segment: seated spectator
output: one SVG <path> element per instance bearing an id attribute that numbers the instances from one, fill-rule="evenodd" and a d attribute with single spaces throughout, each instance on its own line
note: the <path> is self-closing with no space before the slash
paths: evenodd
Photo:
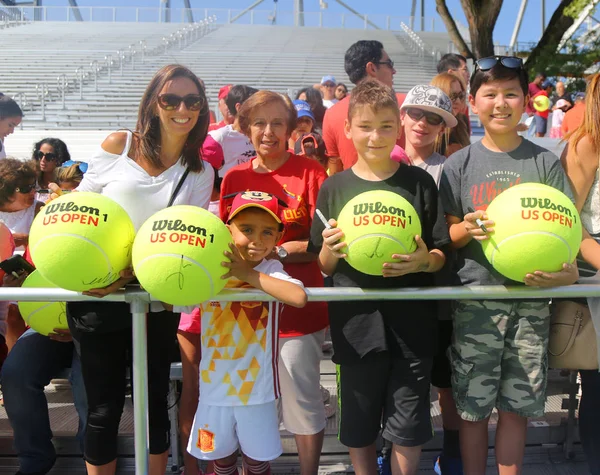
<path id="1" fill-rule="evenodd" d="M 49 183 L 55 182 L 57 168 L 61 166 L 63 162 L 70 160 L 70 155 L 66 145 L 62 140 L 55 138 L 45 138 L 35 144 L 31 158 L 37 162 L 38 172 L 36 191 L 35 199 L 41 202 L 46 202 L 50 196 L 48 189 Z"/>
<path id="2" fill-rule="evenodd" d="M 337 84 L 334 76 L 330 75 L 326 75 L 321 79 L 320 88 L 319 88 L 323 97 L 323 104 L 327 109 L 333 106 L 338 100 L 335 95 Z"/>
<path id="3" fill-rule="evenodd" d="M 87 403 L 79 359 L 69 331 L 64 329 L 56 329 L 46 337 L 29 328 L 16 342 L 5 361 L 0 376 L 6 413 L 13 430 L 14 445 L 19 461 L 19 470 L 16 475 L 43 475 L 51 470 L 56 460 L 56 452 L 52 442 L 53 435 L 51 430 L 48 409 L 48 402 L 44 393 L 44 388 L 65 369 L 71 368 L 69 379 L 72 387 L 74 405 L 79 417 L 77 439 L 83 452 L 83 440 L 87 416 Z M 10 275 L 4 277 L 4 286 L 20 286 L 26 277 L 27 273 L 23 273 L 17 278 Z"/>
<path id="4" fill-rule="evenodd" d="M 341 83 L 338 83 L 335 92 L 335 98 L 339 101 L 345 98 L 348 93 L 348 90 L 345 84 Z"/>
<path id="5" fill-rule="evenodd" d="M 552 124 L 549 136 L 551 138 L 562 138 L 563 134 L 561 128 L 566 113 L 570 107 L 569 102 L 563 99 L 559 99 L 554 108 L 552 114 Z"/>
<path id="6" fill-rule="evenodd" d="M 233 123 L 234 117 L 230 115 L 229 110 L 225 102 L 225 100 L 232 86 L 230 85 L 226 85 L 221 87 L 218 94 L 218 106 L 220 113 L 221 111 L 222 119 L 219 123 L 211 123 L 209 126 L 209 131 L 216 130 L 225 126 Z"/>
<path id="7" fill-rule="evenodd" d="M 56 172 L 56 183 L 64 193 L 66 191 L 71 191 L 75 189 L 83 179 L 84 174 L 87 169 L 87 163 L 70 161 L 63 163 L 63 166 L 59 167 Z"/>
<path id="8" fill-rule="evenodd" d="M 321 135 L 316 132 L 308 132 L 310 133 L 305 133 L 300 136 L 295 143 L 293 148 L 295 155 L 302 155 L 317 161 L 326 169 L 327 163 L 327 158 L 325 145 Z"/>
<path id="9" fill-rule="evenodd" d="M 4 141 L 7 136 L 12 134 L 14 130 L 22 121 L 23 113 L 16 101 L 9 97 L 1 93 L 0 94 L 0 159 L 6 158 L 7 155 L 4 146 Z"/>
<path id="10" fill-rule="evenodd" d="M 585 93 L 580 92 L 575 95 L 575 103 L 573 107 L 567 111 L 564 118 L 561 126 L 561 130 L 564 136 L 572 132 L 578 128 L 583 122 L 584 115 L 586 106 L 585 105 Z"/>
<path id="11" fill-rule="evenodd" d="M 323 103 L 323 99 L 319 91 L 312 87 L 308 87 L 300 90 L 296 95 L 296 99 L 302 100 L 309 103 L 312 112 L 315 118 L 315 127 L 319 133 L 322 128 L 323 124 L 323 120 L 325 113 L 327 109 Z"/>
<path id="12" fill-rule="evenodd" d="M 292 133 L 288 142 L 289 149 L 293 149 L 297 140 L 304 134 L 312 133 L 315 123 L 315 118 L 312 112 L 309 104 L 305 101 L 300 100 L 292 101 L 297 112 L 296 128 Z"/>
<path id="13" fill-rule="evenodd" d="M 36 173 L 36 165 L 34 161 L 23 161 L 12 158 L 6 158 L 0 161 L 0 221 L 4 222 L 11 232 L 18 250 L 24 250 L 28 242 L 30 228 L 34 218 L 44 203 L 35 201 Z M 15 304 L 10 304 L 7 319 L 6 344 L 9 352 L 26 328 L 25 324 Z"/>
<path id="14" fill-rule="evenodd" d="M 218 216 L 220 184 L 226 172 L 232 167 L 248 161 L 255 156 L 254 148 L 248 137 L 241 133 L 235 121 L 237 112 L 246 99 L 258 91 L 254 87 L 243 85 L 232 86 L 225 100 L 228 116 L 233 118 L 233 122 L 218 129 L 210 131 L 206 138 L 202 147 L 202 158 L 215 168 L 215 182 L 209 210 Z"/>
<path id="15" fill-rule="evenodd" d="M 449 97 L 452 103 L 452 113 L 456 118 L 458 122 L 456 126 L 452 128 L 447 127 L 436 139 L 435 144 L 435 151 L 439 154 L 448 157 L 455 152 L 469 145 L 470 145 L 469 120 L 468 115 L 464 114 L 466 107 L 466 100 L 467 94 L 466 87 L 460 77 L 447 73 L 440 73 L 433 78 L 430 84 L 439 88 Z"/>

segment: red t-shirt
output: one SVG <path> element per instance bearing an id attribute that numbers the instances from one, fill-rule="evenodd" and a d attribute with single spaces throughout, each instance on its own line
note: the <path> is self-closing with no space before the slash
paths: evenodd
<path id="1" fill-rule="evenodd" d="M 223 221 L 227 221 L 233 198 L 224 199 L 223 197 L 233 193 L 250 190 L 270 193 L 285 201 L 288 207 L 280 210 L 281 218 L 285 225 L 285 231 L 280 244 L 290 241 L 305 240 L 309 238 L 319 188 L 327 177 L 325 170 L 317 161 L 301 156 L 290 154 L 290 158 L 278 169 L 270 173 L 256 173 L 253 168 L 254 159 L 234 167 L 226 173 L 221 186 L 220 215 Z M 279 336 L 288 337 L 310 334 L 323 329 L 328 325 L 327 303 L 323 302 L 311 302 L 301 309 L 288 306 L 284 307 L 279 327 Z M 286 263 L 283 268 L 289 275 L 302 281 L 306 287 L 324 287 L 323 277 L 316 260 L 306 263 Z"/>
<path id="2" fill-rule="evenodd" d="M 549 109 L 545 111 L 538 111 L 534 109 L 535 113 L 535 115 L 537 115 L 544 118 L 544 119 L 548 119 L 550 113 Z M 544 90 L 541 90 L 533 96 L 532 100 L 539 96 L 544 96 L 548 97 L 548 93 Z"/>
<path id="3" fill-rule="evenodd" d="M 350 168 L 356 163 L 358 156 L 352 140 L 347 138 L 345 134 L 344 125 L 348 115 L 350 95 L 349 95 L 327 110 L 324 117 L 323 128 L 323 137 L 329 157 L 340 157 L 345 171 Z M 396 93 L 399 106 L 401 106 L 407 94 Z M 405 148 L 405 140 L 403 132 L 401 136 L 396 142 L 401 148 Z"/>
<path id="4" fill-rule="evenodd" d="M 564 135 L 576 129 L 582 125 L 584 117 L 585 111 L 585 102 L 578 102 L 574 107 L 567 111 L 564 117 L 561 129 Z"/>
<path id="5" fill-rule="evenodd" d="M 526 113 L 530 115 L 536 113 L 536 111 L 533 106 L 533 102 L 532 100 L 535 95 L 541 91 L 542 91 L 541 87 L 534 83 L 530 83 L 528 86 L 528 93 L 530 97 L 530 98 L 526 106 Z"/>

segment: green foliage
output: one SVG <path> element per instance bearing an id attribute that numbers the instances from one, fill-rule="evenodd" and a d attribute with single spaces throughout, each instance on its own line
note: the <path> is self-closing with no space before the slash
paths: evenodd
<path id="1" fill-rule="evenodd" d="M 568 40 L 568 42 L 560 53 L 556 55 L 555 48 L 549 47 L 544 49 L 536 62 L 534 69 L 529 71 L 530 79 L 534 78 L 536 73 L 540 71 L 545 72 L 548 77 L 569 77 L 567 89 L 571 92 L 585 90 L 585 84 L 584 75 L 586 70 L 600 62 L 600 37 L 594 40 L 590 40 L 584 44 L 580 44 L 580 38 Z"/>
<path id="2" fill-rule="evenodd" d="M 589 4 L 589 0 L 575 0 L 563 10 L 563 14 L 572 18 L 577 18 L 584 8 Z"/>

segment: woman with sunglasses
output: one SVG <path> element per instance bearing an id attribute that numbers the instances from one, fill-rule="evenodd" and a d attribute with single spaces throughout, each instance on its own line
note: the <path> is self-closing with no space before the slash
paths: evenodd
<path id="1" fill-rule="evenodd" d="M 581 216 L 581 221 L 584 227 L 584 237 L 580 250 L 581 259 L 577 260 L 581 278 L 594 278 L 600 267 L 600 168 L 599 164 L 600 148 L 600 130 L 597 118 L 600 113 L 600 73 L 590 77 L 587 88 L 585 109 L 582 125 L 566 136 L 567 146 L 564 150 L 561 159 L 574 194 L 576 206 Z M 592 475 L 600 475 L 600 373 L 596 370 L 581 370 L 581 399 L 579 409 L 579 430 L 582 446 Z M 588 299 L 594 323 L 598 322 L 598 298 Z"/>
<path id="2" fill-rule="evenodd" d="M 175 205 L 191 205 L 208 208 L 214 177 L 213 168 L 204 164 L 198 152 L 206 136 L 209 122 L 209 107 L 201 84 L 193 72 L 181 65 L 168 65 L 158 71 L 148 85 L 141 100 L 136 131 L 120 131 L 109 135 L 96 155 L 89 160 L 88 169 L 76 191 L 96 192 L 112 198 L 128 212 L 136 229 L 154 213 L 169 206 L 170 200 Z M 68 320 L 73 337 L 80 352 L 83 376 L 89 407 L 84 453 L 88 475 L 114 475 L 116 468 L 118 428 L 125 398 L 126 370 L 131 352 L 131 316 L 128 303 L 74 302 L 67 305 Z M 149 419 L 149 475 L 161 475 L 165 473 L 170 444 L 167 405 L 171 357 L 176 348 L 176 336 L 180 315 L 164 310 L 161 305 L 152 305 L 147 319 Z M 102 298 L 134 280 L 130 271 L 124 271 L 120 280 L 105 288 L 89 290 L 88 295 Z M 61 191 L 53 185 L 53 191 Z"/>
<path id="3" fill-rule="evenodd" d="M 66 145 L 63 141 L 57 138 L 45 138 L 35 144 L 31 159 L 37 161 L 38 169 L 36 199 L 42 202 L 46 202 L 50 196 L 50 192 L 48 189 L 49 184 L 56 181 L 56 169 L 71 158 Z"/>
<path id="4" fill-rule="evenodd" d="M 44 204 L 35 200 L 36 178 L 36 164 L 32 161 L 23 161 L 11 158 L 0 159 L 0 219 L 11 231 L 17 250 L 24 250 L 28 242 L 30 228 L 33 220 Z M 20 336 L 25 330 L 25 325 L 15 305 L 10 305 L 7 322 L 6 341 L 9 351 Z"/>
<path id="5" fill-rule="evenodd" d="M 8 96 L 0 93 L 0 159 L 6 158 L 7 154 L 3 143 L 6 137 L 14 132 L 14 130 L 21 122 L 23 117 L 23 113 L 17 102 Z"/>
<path id="6" fill-rule="evenodd" d="M 446 128 L 443 133 L 438 136 L 435 142 L 435 151 L 441 155 L 448 157 L 455 152 L 469 145 L 470 145 L 469 119 L 465 114 L 467 93 L 465 85 L 458 76 L 447 73 L 442 73 L 435 76 L 432 80 L 430 84 L 442 90 L 450 99 L 452 103 L 452 114 L 457 118 L 457 125 L 453 128 Z"/>

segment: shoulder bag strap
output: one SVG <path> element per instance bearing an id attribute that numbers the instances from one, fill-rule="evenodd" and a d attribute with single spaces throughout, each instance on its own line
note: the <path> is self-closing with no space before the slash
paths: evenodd
<path id="1" fill-rule="evenodd" d="M 174 201 L 179 193 L 190 171 L 190 169 L 186 168 L 179 181 L 171 196 L 169 201 L 167 207 L 171 207 L 172 206 Z"/>

